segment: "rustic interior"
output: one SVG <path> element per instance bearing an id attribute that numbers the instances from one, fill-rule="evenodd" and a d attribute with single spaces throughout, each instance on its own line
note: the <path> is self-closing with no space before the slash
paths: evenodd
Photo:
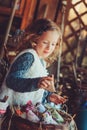
<path id="1" fill-rule="evenodd" d="M 18 50 L 18 41 L 22 40 L 21 39 L 21 36 L 23 36 L 23 32 L 28 25 L 29 24 L 36 19 L 44 17 L 45 18 L 49 18 L 56 22 L 60 27 L 61 27 L 63 36 L 62 53 L 59 58 L 59 55 L 56 61 L 53 63 L 50 62 L 48 69 L 50 73 L 54 73 L 55 77 L 55 80 L 59 80 L 55 83 L 58 83 L 59 87 L 58 90 L 62 91 L 62 95 L 67 96 L 69 100 L 67 102 L 68 107 L 71 114 L 75 114 L 77 111 L 81 103 L 85 100 L 87 100 L 87 0 L 19 0 L 16 7 L 16 11 L 13 17 L 13 20 L 11 17 L 11 19 L 10 19 L 12 12 L 14 3 L 15 2 L 10 0 L 6 0 L 6 3 L 0 0 L 0 87 L 7 71 L 9 65 L 20 50 Z M 12 19 L 12 21 L 11 27 L 10 27 L 9 31 L 8 30 L 9 20 L 11 21 L 11 20 Z M 58 68 L 60 72 L 60 74 L 58 78 L 57 72 Z M 20 40 L 16 37 L 20 35 Z M 58 67 L 60 63 L 60 68 L 59 68 Z M 7 31 L 9 32 L 7 35 Z"/>

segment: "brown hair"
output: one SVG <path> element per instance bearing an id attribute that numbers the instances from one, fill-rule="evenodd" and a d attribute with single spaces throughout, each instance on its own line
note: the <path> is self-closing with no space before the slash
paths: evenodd
<path id="1" fill-rule="evenodd" d="M 32 48 L 32 45 L 33 43 L 38 44 L 34 41 L 38 41 L 36 40 L 44 33 L 42 32 L 51 31 L 57 31 L 59 36 L 59 40 L 60 42 L 61 36 L 61 31 L 57 24 L 51 20 L 50 19 L 40 18 L 42 19 L 38 19 L 30 24 L 25 30 L 25 34 L 22 40 L 22 47 L 21 45 L 20 50 L 23 50 L 28 48 Z M 52 55 L 56 55 L 54 56 L 51 55 L 51 60 L 52 62 L 52 59 L 56 60 L 55 59 L 57 53 L 56 52 Z M 57 47 L 56 50 L 58 49 Z M 48 58 L 49 59 L 50 61 L 50 58 Z M 59 42 L 57 43 L 59 44 Z"/>

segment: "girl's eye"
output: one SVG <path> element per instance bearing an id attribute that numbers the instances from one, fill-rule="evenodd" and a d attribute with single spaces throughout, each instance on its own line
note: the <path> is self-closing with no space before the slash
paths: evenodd
<path id="1" fill-rule="evenodd" d="M 56 43 L 52 43 L 52 46 L 56 46 Z"/>
<path id="2" fill-rule="evenodd" d="M 46 41 L 43 41 L 43 45 L 44 44 L 52 46 L 56 46 L 56 43 L 52 42 L 54 43 L 50 43 Z"/>
<path id="3" fill-rule="evenodd" d="M 47 44 L 49 43 L 45 41 L 42 43 Z"/>

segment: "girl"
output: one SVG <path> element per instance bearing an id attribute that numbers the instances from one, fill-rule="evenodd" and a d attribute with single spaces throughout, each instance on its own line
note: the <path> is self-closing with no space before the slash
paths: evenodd
<path id="1" fill-rule="evenodd" d="M 50 92 L 51 82 L 54 86 L 54 82 L 53 77 L 49 76 L 48 71 L 47 73 L 45 59 L 52 55 L 54 51 L 57 47 L 57 50 L 59 45 L 58 42 L 61 37 L 61 32 L 59 28 L 53 21 L 46 19 L 39 19 L 35 21 L 25 30 L 25 35 L 23 38 L 22 49 L 25 49 L 19 54 L 18 54 L 11 65 L 9 70 L 7 74 L 1 89 L 0 95 L 0 99 L 2 99 L 6 96 L 8 96 L 8 100 L 7 100 L 9 105 L 25 105 L 30 99 L 34 105 L 35 104 L 38 102 L 45 103 L 48 101 L 54 102 L 56 104 L 64 103 L 66 100 L 62 97 L 52 92 Z M 26 48 L 26 49 L 24 48 L 25 46 Z"/>

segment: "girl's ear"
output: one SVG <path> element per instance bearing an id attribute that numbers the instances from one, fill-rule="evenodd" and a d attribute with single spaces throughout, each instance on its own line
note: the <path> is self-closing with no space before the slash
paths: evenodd
<path id="1" fill-rule="evenodd" d="M 31 43 L 33 49 L 34 48 L 36 47 L 36 43 L 34 42 Z"/>
<path id="2" fill-rule="evenodd" d="M 34 40 L 35 38 L 35 34 L 30 34 L 29 37 L 32 48 L 35 48 L 36 46 L 36 44 Z"/>

